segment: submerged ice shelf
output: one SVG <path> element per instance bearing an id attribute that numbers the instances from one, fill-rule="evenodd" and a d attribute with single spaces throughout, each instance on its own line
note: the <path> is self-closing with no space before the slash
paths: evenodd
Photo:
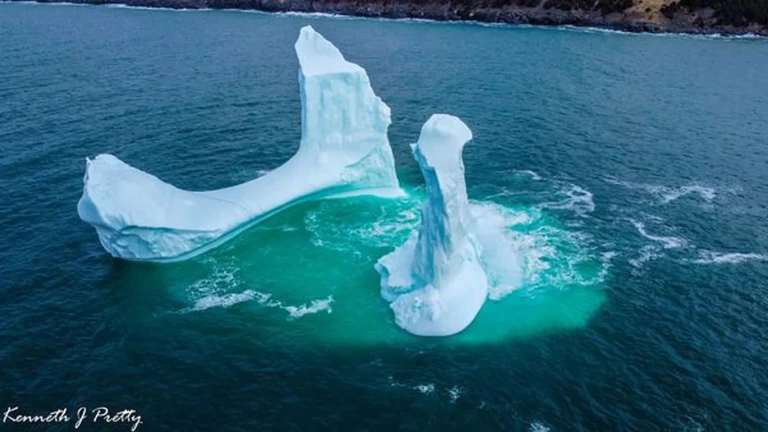
<path id="1" fill-rule="evenodd" d="M 380 259 L 376 265 L 381 277 L 382 297 L 389 302 L 398 325 L 410 333 L 421 336 L 448 336 L 462 331 L 472 322 L 488 296 L 488 277 L 481 261 L 481 246 L 474 232 L 474 221 L 470 211 L 464 176 L 462 153 L 463 147 L 472 137 L 471 131 L 459 118 L 436 113 L 423 126 L 417 144 L 413 145 L 413 153 L 425 178 L 427 198 L 421 210 L 421 224 L 406 243 Z"/>
<path id="2" fill-rule="evenodd" d="M 391 195 L 401 193 L 395 171 L 392 151 L 387 136 L 391 111 L 372 90 L 368 75 L 362 67 L 346 61 L 339 50 L 311 27 L 302 28 L 295 46 L 300 65 L 299 74 L 302 134 L 299 150 L 289 161 L 262 177 L 233 187 L 210 191 L 196 192 L 179 189 L 108 154 L 103 154 L 87 160 L 83 192 L 78 204 L 78 213 L 81 219 L 95 227 L 102 246 L 114 257 L 138 261 L 179 261 L 198 255 L 221 244 L 257 222 L 287 207 L 303 201 L 333 196 L 366 193 Z"/>

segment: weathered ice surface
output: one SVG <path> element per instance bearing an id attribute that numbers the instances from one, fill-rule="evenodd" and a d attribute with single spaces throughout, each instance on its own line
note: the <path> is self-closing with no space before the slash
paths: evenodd
<path id="1" fill-rule="evenodd" d="M 199 192 L 181 190 L 106 153 L 87 160 L 83 192 L 77 208 L 82 220 L 94 226 L 105 250 L 115 257 L 140 261 L 178 261 L 198 255 L 224 242 L 255 223 L 285 208 L 302 201 L 340 195 L 365 194 L 398 195 L 400 191 L 387 132 L 390 122 L 390 110 L 372 90 L 366 70 L 357 65 L 346 61 L 338 49 L 308 26 L 301 29 L 295 48 L 300 63 L 299 78 L 302 108 L 302 138 L 298 152 L 283 165 L 263 176 L 249 182 L 223 189 Z"/>
<path id="2" fill-rule="evenodd" d="M 471 131 L 459 118 L 436 113 L 424 124 L 417 144 L 413 145 L 413 153 L 425 178 L 427 198 L 422 208 L 420 227 L 405 244 L 380 259 L 376 266 L 381 276 L 382 297 L 390 302 L 398 325 L 410 333 L 422 336 L 446 336 L 460 332 L 470 324 L 481 308 L 488 294 L 488 278 L 480 260 L 481 246 L 471 230 L 474 226 L 473 217 L 470 211 L 465 182 L 462 149 L 472 137 Z"/>

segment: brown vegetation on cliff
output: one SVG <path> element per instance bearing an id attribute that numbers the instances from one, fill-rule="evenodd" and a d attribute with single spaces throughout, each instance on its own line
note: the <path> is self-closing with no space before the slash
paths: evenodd
<path id="1" fill-rule="evenodd" d="M 687 14 L 697 14 L 697 11 L 705 11 L 701 18 L 702 24 L 706 18 L 714 21 L 715 25 L 725 25 L 730 26 L 743 27 L 757 24 L 764 26 L 768 25 L 768 0 L 681 0 L 679 1 L 671 2 L 662 9 L 662 12 L 666 17 L 671 19 L 681 12 Z"/>

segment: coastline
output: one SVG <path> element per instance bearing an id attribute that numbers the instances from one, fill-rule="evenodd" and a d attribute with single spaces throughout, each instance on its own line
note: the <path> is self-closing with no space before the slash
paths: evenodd
<path id="1" fill-rule="evenodd" d="M 631 33 L 671 34 L 734 37 L 768 37 L 768 28 L 757 26 L 738 27 L 719 25 L 702 25 L 701 19 L 664 19 L 653 22 L 638 18 L 632 14 L 602 13 L 598 11 L 548 9 L 537 7 L 508 6 L 493 9 L 487 8 L 461 9 L 438 3 L 399 3 L 395 4 L 343 2 L 334 3 L 303 0 L 256 0 L 252 1 L 228 0 L 0 0 L 7 3 L 71 4 L 75 5 L 118 6 L 153 9 L 190 10 L 226 10 L 315 15 L 342 17 L 468 23 L 495 25 L 524 25 L 567 28 L 579 28 Z"/>

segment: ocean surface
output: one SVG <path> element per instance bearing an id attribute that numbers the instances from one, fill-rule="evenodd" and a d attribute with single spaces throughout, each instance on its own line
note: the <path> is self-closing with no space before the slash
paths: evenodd
<path id="1" fill-rule="evenodd" d="M 81 407 L 137 410 L 143 419 L 137 430 L 160 431 L 393 431 L 765 431 L 768 421 L 768 40 L 620 34 L 586 29 L 489 26 L 217 11 L 175 11 L 64 5 L 0 4 L 0 410 L 15 406 L 28 415 Z M 250 180 L 280 165 L 296 151 L 300 137 L 300 108 L 293 41 L 309 23 L 369 72 L 374 89 L 392 109 L 391 139 L 406 199 L 364 197 L 306 203 L 272 217 L 219 248 L 187 262 L 161 265 L 120 262 L 105 254 L 93 229 L 76 216 L 86 158 L 106 152 L 179 187 L 195 190 L 215 189 Z M 519 284 L 496 284 L 475 323 L 458 336 L 440 339 L 413 337 L 398 328 L 381 294 L 374 262 L 404 241 L 419 222 L 424 182 L 409 149 L 425 120 L 435 112 L 458 115 L 473 129 L 475 139 L 465 147 L 466 177 L 474 215 L 506 230 L 498 241 L 514 244 L 524 268 Z M 0 424 L 0 430 L 74 430 L 72 422 L 41 425 Z M 80 430 L 130 430 L 130 423 L 85 423 Z"/>

